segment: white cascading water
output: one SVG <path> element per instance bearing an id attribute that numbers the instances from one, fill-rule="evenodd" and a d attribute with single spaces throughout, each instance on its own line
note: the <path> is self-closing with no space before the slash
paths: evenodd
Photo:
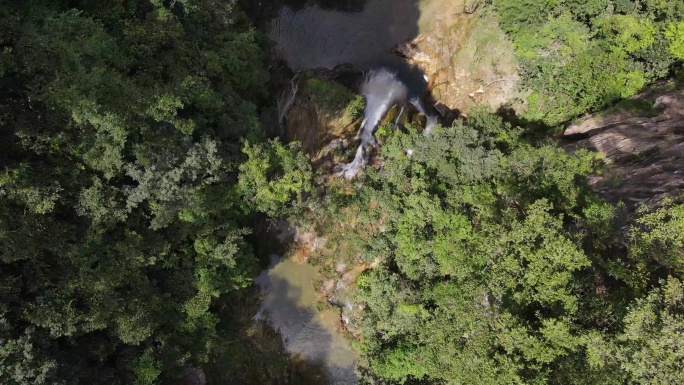
<path id="1" fill-rule="evenodd" d="M 426 135 L 430 134 L 431 130 L 438 122 L 436 117 L 427 113 L 420 99 L 416 97 L 410 100 L 410 103 L 415 106 L 417 110 L 421 113 L 426 116 L 426 124 L 424 132 L 425 136 Z"/>
<path id="2" fill-rule="evenodd" d="M 384 69 L 370 71 L 367 76 L 361 88 L 361 94 L 365 97 L 366 103 L 364 111 L 364 119 L 358 134 L 360 143 L 353 161 L 346 164 L 341 164 L 337 166 L 337 175 L 343 176 L 349 180 L 354 178 L 362 168 L 366 166 L 368 159 L 369 150 L 376 145 L 376 141 L 373 135 L 373 131 L 390 108 L 396 103 L 406 99 L 408 91 L 405 85 L 397 79 L 396 74 Z"/>

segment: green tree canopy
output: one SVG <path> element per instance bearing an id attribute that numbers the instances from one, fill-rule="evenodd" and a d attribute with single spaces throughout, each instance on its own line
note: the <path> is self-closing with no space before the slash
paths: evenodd
<path id="1" fill-rule="evenodd" d="M 0 9 L 1 77 L 0 212 L 0 382 L 21 384 L 96 383 L 174 383 L 185 366 L 206 363 L 218 342 L 216 305 L 221 296 L 247 287 L 258 270 L 258 261 L 248 235 L 254 210 L 281 213 L 267 208 L 289 204 L 291 192 L 302 192 L 309 176 L 306 161 L 293 147 L 271 142 L 262 145 L 273 155 L 273 171 L 260 176 L 259 182 L 274 186 L 274 193 L 253 205 L 245 205 L 245 190 L 238 181 L 256 177 L 254 173 L 241 177 L 241 170 L 251 171 L 250 149 L 260 149 L 267 133 L 259 123 L 257 106 L 264 104 L 268 79 L 259 37 L 235 7 L 235 1 L 189 0 L 185 1 L 54 1 L 2 2 Z"/>

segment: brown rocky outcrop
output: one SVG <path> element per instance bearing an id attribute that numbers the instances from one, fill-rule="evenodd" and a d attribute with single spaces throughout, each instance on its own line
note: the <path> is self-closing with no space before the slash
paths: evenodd
<path id="1" fill-rule="evenodd" d="M 421 69 L 427 78 L 429 89 L 434 100 L 440 102 L 450 109 L 465 112 L 476 105 L 490 105 L 494 110 L 522 95 L 517 92 L 517 83 L 519 79 L 513 46 L 492 15 L 475 11 L 483 2 L 479 0 L 431 0 L 423 3 L 419 22 L 420 34 L 412 40 L 399 44 L 392 49 L 393 53 Z"/>
<path id="2" fill-rule="evenodd" d="M 602 174 L 592 176 L 589 182 L 594 189 L 615 200 L 620 200 L 632 207 L 642 204 L 653 205 L 666 197 L 679 198 L 684 191 L 684 88 L 667 83 L 633 97 L 626 105 L 635 105 L 648 106 L 648 102 L 654 107 L 634 109 L 616 107 L 610 110 L 587 117 L 580 122 L 569 126 L 563 135 L 572 142 L 565 146 L 570 150 L 578 148 L 587 148 L 601 153 L 608 166 Z"/>
<path id="3" fill-rule="evenodd" d="M 340 85 L 327 79 L 327 76 L 322 76 L 311 72 L 298 75 L 292 80 L 291 89 L 285 90 L 281 99 L 288 102 L 281 102 L 281 112 L 285 130 L 284 139 L 288 141 L 299 141 L 319 171 L 332 167 L 328 164 L 337 155 L 341 155 L 353 146 L 354 137 L 362 119 L 363 103 L 358 104 L 352 112 L 350 104 L 357 98 L 351 91 Z"/>

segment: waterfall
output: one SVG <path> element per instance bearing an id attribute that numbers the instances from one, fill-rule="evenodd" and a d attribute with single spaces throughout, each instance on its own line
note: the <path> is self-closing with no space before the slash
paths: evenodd
<path id="1" fill-rule="evenodd" d="M 408 91 L 406 87 L 402 82 L 398 80 L 396 74 L 391 72 L 386 69 L 371 70 L 366 77 L 361 89 L 361 93 L 364 97 L 366 101 L 364 112 L 364 119 L 358 134 L 360 141 L 354 160 L 350 163 L 338 165 L 336 174 L 344 177 L 347 179 L 353 179 L 358 173 L 368 163 L 368 156 L 371 148 L 375 147 L 377 143 L 373 135 L 373 132 L 381 120 L 392 106 L 397 102 L 405 100 L 407 96 Z"/>
<path id="2" fill-rule="evenodd" d="M 364 168 L 367 162 L 367 153 L 364 149 L 364 145 L 361 143 L 357 149 L 356 154 L 354 160 L 350 163 L 345 164 L 341 164 L 336 167 L 336 175 L 340 176 L 344 176 L 346 179 L 350 180 L 354 178 L 362 168 Z"/>
<path id="3" fill-rule="evenodd" d="M 361 88 L 361 94 L 365 97 L 366 105 L 364 110 L 365 124 L 361 126 L 360 136 L 362 144 L 370 144 L 375 146 L 375 139 L 372 134 L 376 127 L 387 112 L 395 103 L 406 99 L 408 91 L 405 85 L 397 79 L 396 74 L 384 69 L 369 72 Z"/>
<path id="4" fill-rule="evenodd" d="M 361 88 L 361 94 L 365 97 L 366 103 L 363 120 L 357 137 L 361 141 L 352 162 L 338 165 L 336 169 L 336 175 L 343 176 L 349 180 L 353 179 L 358 173 L 362 169 L 367 165 L 370 149 L 377 145 L 373 132 L 384 116 L 395 103 L 405 101 L 408 93 L 407 87 L 397 78 L 396 74 L 384 69 L 369 71 Z M 438 123 L 437 117 L 428 113 L 419 97 L 413 97 L 410 101 L 427 119 L 424 134 L 428 135 L 433 127 Z M 411 149 L 408 157 L 414 152 Z M 394 124 L 398 124 L 398 116 Z"/>
<path id="5" fill-rule="evenodd" d="M 419 97 L 415 97 L 410 100 L 410 103 L 414 105 L 419 112 L 426 116 L 426 124 L 424 134 L 427 135 L 431 132 L 431 130 L 438 122 L 437 117 L 433 115 L 427 113 L 425 108 L 422 103 Z"/>
<path id="6" fill-rule="evenodd" d="M 397 116 L 394 123 L 395 128 L 397 128 L 401 117 L 404 111 L 405 105 L 402 104 L 401 108 L 398 115 Z"/>

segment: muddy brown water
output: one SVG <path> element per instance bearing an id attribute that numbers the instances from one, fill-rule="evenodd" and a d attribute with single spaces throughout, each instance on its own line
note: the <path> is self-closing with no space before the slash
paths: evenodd
<path id="1" fill-rule="evenodd" d="M 276 256 L 271 256 L 271 265 L 254 280 L 265 294 L 258 316 L 266 318 L 281 335 L 286 348 L 290 353 L 299 355 L 308 361 L 325 368 L 332 384 L 341 385 L 355 385 L 358 379 L 355 371 L 358 354 L 339 331 L 340 323 L 340 312 L 336 309 L 317 310 L 316 305 L 318 297 L 313 284 L 318 275 L 318 268 L 306 263 L 299 264 L 289 259 L 281 259 Z"/>

